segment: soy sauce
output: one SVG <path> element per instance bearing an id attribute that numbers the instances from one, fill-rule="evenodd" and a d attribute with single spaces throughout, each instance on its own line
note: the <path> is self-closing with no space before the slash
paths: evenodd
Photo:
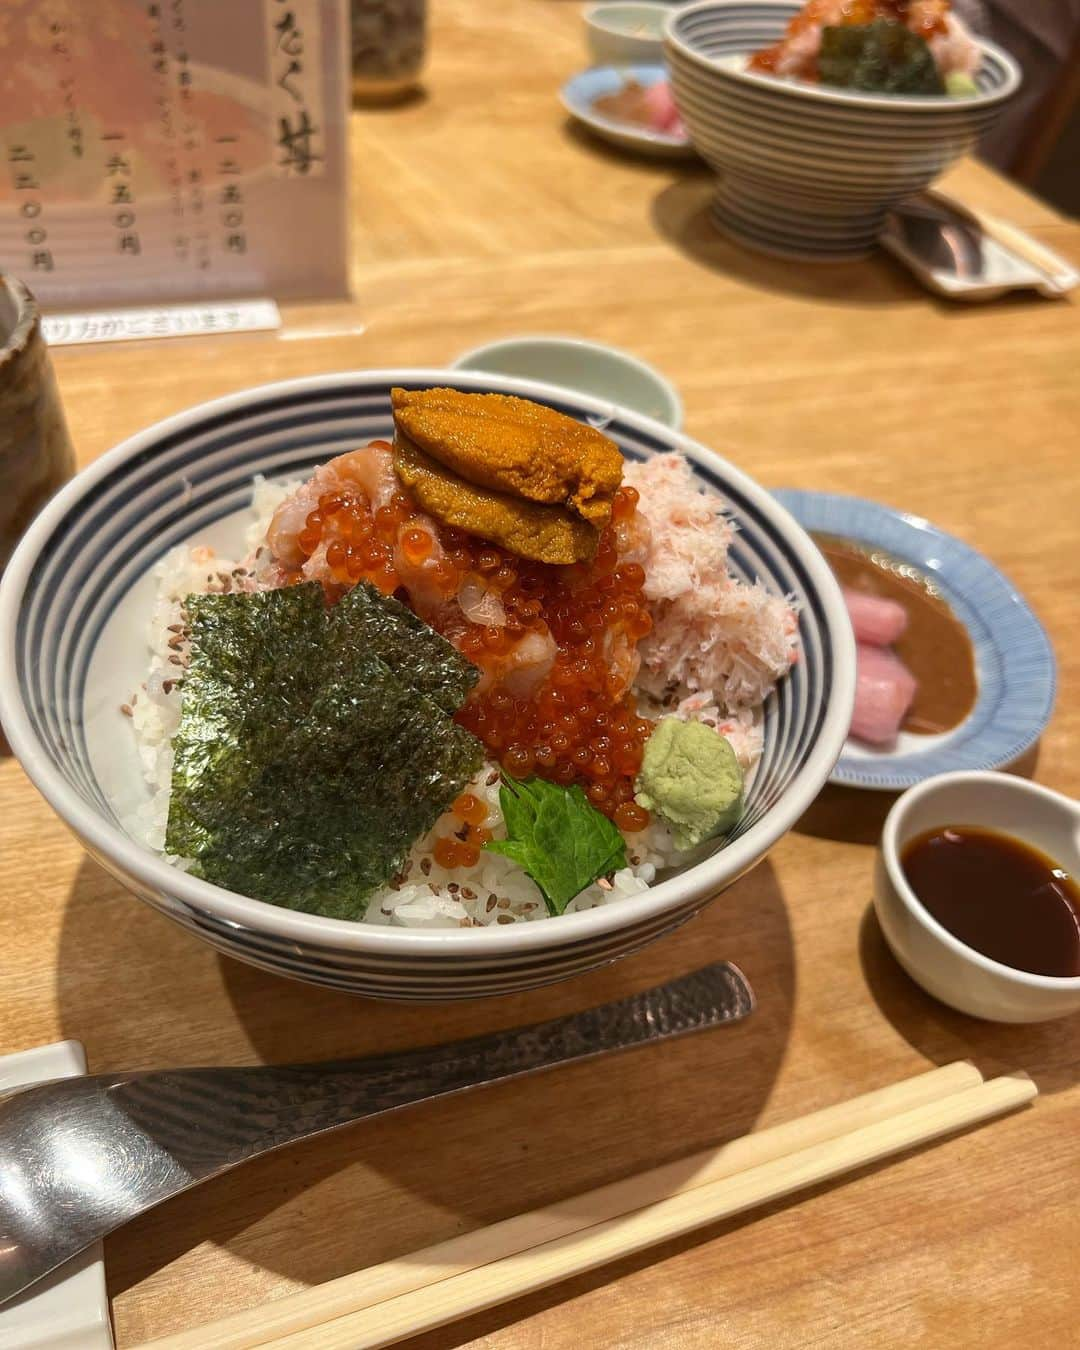
<path id="1" fill-rule="evenodd" d="M 1048 856 L 1024 842 L 1000 832 L 968 826 L 946 826 L 913 837 L 902 851 L 901 862 L 905 877 L 926 909 L 960 941 L 991 959 L 1016 969 L 1046 976 L 1080 977 L 1080 886 Z"/>

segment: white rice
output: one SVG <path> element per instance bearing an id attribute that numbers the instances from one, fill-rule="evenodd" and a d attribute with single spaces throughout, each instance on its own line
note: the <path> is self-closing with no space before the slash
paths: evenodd
<path id="1" fill-rule="evenodd" d="M 150 665 L 145 684 L 129 699 L 131 718 L 142 769 L 149 791 L 147 800 L 126 823 L 130 834 L 151 849 L 162 853 L 168 816 L 173 754 L 171 742 L 179 724 L 182 674 L 187 655 L 183 638 L 182 601 L 187 595 L 213 590 L 250 589 L 253 566 L 274 509 L 296 485 L 255 480 L 251 523 L 244 532 L 246 555 L 241 562 L 220 558 L 212 549 L 177 547 L 156 565 L 157 594 L 148 630 Z M 414 845 L 398 877 L 370 899 L 363 922 L 414 928 L 449 928 L 525 922 L 548 917 L 547 907 L 536 885 L 514 861 L 484 850 L 473 868 L 443 869 L 432 854 L 437 841 L 461 828 L 461 820 L 448 812 Z M 694 856 L 676 850 L 669 828 L 655 818 L 645 830 L 626 837 L 629 866 L 589 887 L 569 903 L 566 913 L 602 906 L 648 889 L 661 868 L 677 867 Z M 761 754 L 760 721 L 749 714 L 725 715 L 710 694 L 704 692 L 663 711 L 702 719 L 727 735 L 748 772 Z M 497 839 L 506 835 L 498 800 L 500 772 L 496 761 L 487 761 L 468 790 L 488 804 L 486 826 Z M 183 868 L 189 863 L 170 856 L 169 861 Z"/>

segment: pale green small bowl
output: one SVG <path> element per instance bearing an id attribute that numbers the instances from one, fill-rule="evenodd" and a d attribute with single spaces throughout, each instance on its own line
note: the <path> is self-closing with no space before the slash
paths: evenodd
<path id="1" fill-rule="evenodd" d="M 586 394 L 651 418 L 677 431 L 683 426 L 683 408 L 675 388 L 651 366 L 618 349 L 576 338 L 543 336 L 524 336 L 495 342 L 466 352 L 451 363 L 453 368 L 536 380 Z"/>
<path id="2" fill-rule="evenodd" d="M 637 2 L 629 0 L 625 3 L 597 3 L 589 6 L 584 13 L 589 48 L 595 65 L 611 65 L 663 62 L 663 27 L 670 13 L 670 6 L 662 3 Z"/>

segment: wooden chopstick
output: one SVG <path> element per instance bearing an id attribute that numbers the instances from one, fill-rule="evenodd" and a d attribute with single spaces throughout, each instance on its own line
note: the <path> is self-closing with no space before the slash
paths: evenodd
<path id="1" fill-rule="evenodd" d="M 711 1183 L 503 1259 L 301 1332 L 261 1343 L 279 1350 L 374 1350 L 533 1291 L 813 1185 L 1018 1107 L 1036 1094 L 1028 1078 L 1000 1078 Z"/>
<path id="2" fill-rule="evenodd" d="M 919 1076 L 539 1210 L 516 1217 L 221 1320 L 153 1343 L 155 1350 L 242 1350 L 271 1344 L 280 1349 L 381 1346 L 505 1300 L 798 1189 L 1017 1106 L 1036 1094 L 1028 1079 L 1001 1079 L 986 1085 L 974 1065 L 955 1063 Z"/>
<path id="3" fill-rule="evenodd" d="M 984 233 L 1025 260 L 1055 286 L 1062 287 L 1075 281 L 1075 270 L 1066 259 L 1026 232 L 1001 218 L 968 208 Z"/>

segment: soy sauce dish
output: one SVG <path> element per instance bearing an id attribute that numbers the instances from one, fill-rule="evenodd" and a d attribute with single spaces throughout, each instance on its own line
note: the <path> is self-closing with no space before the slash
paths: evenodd
<path id="1" fill-rule="evenodd" d="M 956 1009 L 985 1020 L 1018 1023 L 1045 1021 L 1080 1010 L 1080 803 L 1013 775 L 990 772 L 959 772 L 928 779 L 899 798 L 886 819 L 876 870 L 874 907 L 886 941 L 899 963 L 928 993 Z"/>

